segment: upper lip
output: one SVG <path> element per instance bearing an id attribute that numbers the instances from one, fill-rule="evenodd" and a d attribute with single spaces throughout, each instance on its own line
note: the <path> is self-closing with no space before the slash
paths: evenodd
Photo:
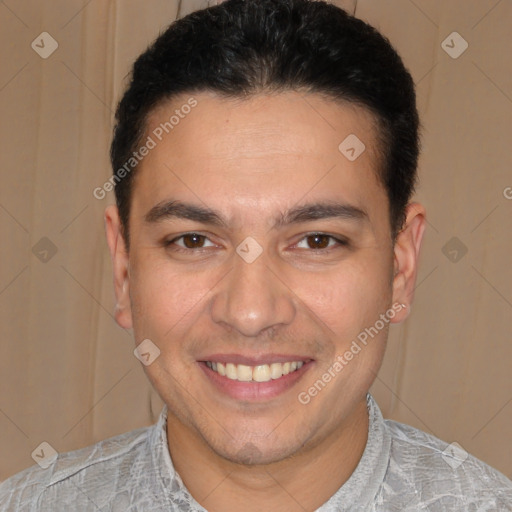
<path id="1" fill-rule="evenodd" d="M 312 360 L 310 357 L 301 355 L 265 354 L 261 355 L 251 356 L 239 354 L 224 354 L 219 353 L 206 356 L 199 359 L 199 361 L 207 361 L 225 363 L 240 364 L 250 366 L 255 366 L 276 363 L 281 363 L 299 361 L 308 362 Z"/>

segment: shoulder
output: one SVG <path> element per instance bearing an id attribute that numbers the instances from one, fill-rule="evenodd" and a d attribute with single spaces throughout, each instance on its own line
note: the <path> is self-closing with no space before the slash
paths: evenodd
<path id="1" fill-rule="evenodd" d="M 58 454 L 55 461 L 45 469 L 37 465 L 28 468 L 0 483 L 0 510 L 21 512 L 45 509 L 40 507 L 52 505 L 54 499 L 62 503 L 67 502 L 76 504 L 76 496 L 84 493 L 97 495 L 97 491 L 112 486 L 112 477 L 118 476 L 119 471 L 128 471 L 131 466 L 147 456 L 146 442 L 153 426 L 138 429 L 104 440 L 96 444 L 77 450 Z"/>
<path id="2" fill-rule="evenodd" d="M 497 506 L 499 510 L 512 510 L 512 482 L 500 472 L 468 453 L 457 443 L 447 443 L 432 435 L 408 425 L 390 420 L 384 420 L 391 442 L 387 480 L 388 492 L 393 492 L 393 487 L 403 487 L 398 491 L 416 497 L 412 500 L 417 508 L 421 503 L 432 508 L 428 510 L 437 510 L 436 505 L 441 510 L 467 510 L 473 506 Z"/>

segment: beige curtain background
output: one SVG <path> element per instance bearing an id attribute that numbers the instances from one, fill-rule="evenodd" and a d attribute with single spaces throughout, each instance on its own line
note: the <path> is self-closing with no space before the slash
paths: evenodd
<path id="1" fill-rule="evenodd" d="M 153 422 L 163 405 L 150 386 L 135 356 L 132 335 L 118 327 L 112 317 L 114 302 L 110 262 L 103 230 L 103 211 L 114 195 L 98 201 L 91 192 L 110 176 L 108 153 L 114 109 L 131 62 L 174 18 L 206 5 L 203 1 L 142 0 L 3 0 L 0 4 L 0 144 L 0 262 L 0 480 L 35 463 L 30 454 L 44 441 L 62 453 Z M 379 28 L 398 49 L 415 79 L 424 130 L 424 148 L 420 166 L 421 182 L 416 199 L 427 205 L 428 222 L 412 314 L 403 325 L 392 326 L 385 363 L 372 390 L 386 417 L 408 423 L 462 447 L 512 477 L 512 345 L 511 340 L 512 294 L 512 154 L 510 150 L 512 109 L 512 3 L 508 0 L 355 0 L 337 2 Z M 45 32 L 59 44 L 55 53 L 41 57 L 55 45 Z"/>

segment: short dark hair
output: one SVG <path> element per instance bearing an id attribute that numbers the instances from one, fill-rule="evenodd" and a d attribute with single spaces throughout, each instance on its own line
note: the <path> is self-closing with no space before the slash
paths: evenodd
<path id="1" fill-rule="evenodd" d="M 213 91 L 224 97 L 244 98 L 262 92 L 295 90 L 316 93 L 337 100 L 353 102 L 369 110 L 377 121 L 380 159 L 378 175 L 387 192 L 391 230 L 393 240 L 405 221 L 405 209 L 413 192 L 417 178 L 417 164 L 420 146 L 419 137 L 419 121 L 413 80 L 391 43 L 373 27 L 333 5 L 321 0 L 228 0 L 218 5 L 196 11 L 172 23 L 134 63 L 129 84 L 117 108 L 114 135 L 111 147 L 111 161 L 114 173 L 129 161 L 139 146 L 146 131 L 148 115 L 163 102 L 183 93 Z M 135 168 L 116 183 L 115 192 L 124 238 L 129 247 L 129 214 Z"/>

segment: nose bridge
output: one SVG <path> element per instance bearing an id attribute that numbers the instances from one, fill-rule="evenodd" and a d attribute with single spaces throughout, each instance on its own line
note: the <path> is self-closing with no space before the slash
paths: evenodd
<path id="1" fill-rule="evenodd" d="M 272 263 L 264 253 L 252 260 L 245 257 L 243 251 L 244 247 L 241 243 L 239 248 L 233 259 L 233 269 L 228 274 L 219 287 L 217 294 L 214 296 L 211 311 L 213 320 L 217 323 L 225 324 L 246 336 L 258 336 L 261 331 L 283 324 L 291 323 L 295 314 L 295 307 L 292 300 L 292 294 L 277 276 L 277 269 L 272 268 Z"/>

